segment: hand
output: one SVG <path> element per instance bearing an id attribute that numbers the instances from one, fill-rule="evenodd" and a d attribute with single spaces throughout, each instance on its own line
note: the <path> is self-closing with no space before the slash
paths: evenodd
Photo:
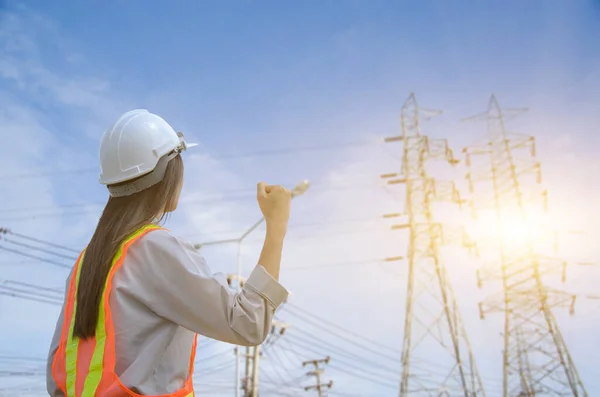
<path id="1" fill-rule="evenodd" d="M 263 182 L 260 182 L 257 186 L 257 200 L 262 213 L 267 223 L 287 226 L 290 214 L 291 191 L 279 185 L 267 185 Z"/>

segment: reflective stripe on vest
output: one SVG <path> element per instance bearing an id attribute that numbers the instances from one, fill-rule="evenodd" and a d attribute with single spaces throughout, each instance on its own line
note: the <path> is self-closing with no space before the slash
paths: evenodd
<path id="1" fill-rule="evenodd" d="M 149 225 L 141 228 L 126 239 L 120 247 L 113 260 L 102 295 L 99 315 L 94 337 L 86 340 L 82 340 L 73 336 L 73 332 L 77 305 L 76 299 L 82 262 L 85 254 L 85 249 L 80 255 L 75 265 L 70 283 L 64 311 L 64 318 L 60 343 L 53 362 L 52 371 L 55 382 L 66 397 L 136 397 L 141 395 L 134 392 L 122 384 L 114 371 L 115 365 L 115 347 L 114 328 L 109 301 L 113 278 L 116 271 L 121 266 L 129 248 L 134 242 L 149 232 L 163 228 L 153 225 Z M 191 351 L 188 378 L 183 388 L 173 393 L 155 397 L 194 397 L 192 377 L 197 338 L 195 336 Z"/>

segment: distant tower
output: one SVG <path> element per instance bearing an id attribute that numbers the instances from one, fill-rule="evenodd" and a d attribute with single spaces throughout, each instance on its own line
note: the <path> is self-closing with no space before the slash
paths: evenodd
<path id="1" fill-rule="evenodd" d="M 470 119 L 482 119 L 487 122 L 488 136 L 482 144 L 464 149 L 467 165 L 473 170 L 467 175 L 473 199 L 473 209 L 489 208 L 494 212 L 498 225 L 498 235 L 495 246 L 499 252 L 499 260 L 486 266 L 478 273 L 480 282 L 487 280 L 501 280 L 503 287 L 503 292 L 480 304 L 481 318 L 487 312 L 504 312 L 503 397 L 562 396 L 588 397 L 587 393 L 578 374 L 552 312 L 553 307 L 573 305 L 574 296 L 545 287 L 542 277 L 546 274 L 557 272 L 562 268 L 563 262 L 542 256 L 535 252 L 534 242 L 531 233 L 524 233 L 522 238 L 514 239 L 507 235 L 505 225 L 509 219 L 517 218 L 522 228 L 526 228 L 528 215 L 527 206 L 545 205 L 546 193 L 541 190 L 531 192 L 526 189 L 523 178 L 537 178 L 537 185 L 541 184 L 541 165 L 535 158 L 535 142 L 534 137 L 508 133 L 504 125 L 507 116 L 520 114 L 526 109 L 502 110 L 492 94 L 487 111 Z M 492 190 L 486 200 L 477 200 L 474 187 L 476 182 L 488 183 Z M 472 165 L 474 155 L 486 156 L 486 165 Z"/>

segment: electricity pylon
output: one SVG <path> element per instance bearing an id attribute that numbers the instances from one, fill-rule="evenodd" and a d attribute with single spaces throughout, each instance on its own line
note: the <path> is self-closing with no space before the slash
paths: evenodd
<path id="1" fill-rule="evenodd" d="M 471 204 L 476 215 L 488 208 L 493 213 L 495 226 L 494 245 L 499 254 L 478 272 L 479 284 L 488 280 L 501 280 L 504 291 L 479 304 L 482 319 L 487 312 L 504 312 L 503 397 L 560 396 L 574 396 L 583 397 L 587 395 L 560 331 L 552 309 L 559 306 L 570 306 L 573 310 L 574 296 L 548 287 L 543 283 L 543 275 L 563 272 L 564 262 L 543 256 L 536 252 L 535 230 L 532 230 L 531 218 L 535 210 L 546 207 L 546 192 L 540 189 L 541 181 L 540 163 L 535 159 L 535 141 L 533 137 L 507 132 L 504 124 L 507 118 L 522 113 L 527 109 L 502 110 L 492 94 L 487 111 L 466 120 L 482 119 L 487 121 L 488 136 L 483 143 L 464 149 L 467 164 L 472 171 L 466 174 L 472 195 Z M 488 183 L 491 191 L 489 196 L 479 197 L 475 195 L 475 182 Z M 473 155 L 484 155 L 485 165 L 473 165 L 473 161 L 481 158 Z M 531 185 L 539 189 L 528 189 L 528 179 L 536 180 Z"/>
<path id="2" fill-rule="evenodd" d="M 420 121 L 440 112 L 421 109 L 412 93 L 403 106 L 401 112 L 401 136 L 387 138 L 386 142 L 399 141 L 403 143 L 403 150 L 401 174 L 384 174 L 383 178 L 399 177 L 389 180 L 389 184 L 404 184 L 406 189 L 405 214 L 388 214 L 384 217 L 407 216 L 407 223 L 393 226 L 392 229 L 408 229 L 410 236 L 407 259 L 409 268 L 406 302 L 404 337 L 402 352 L 402 371 L 399 396 L 403 397 L 410 396 L 462 396 L 466 397 L 485 396 L 482 384 L 448 277 L 444 266 L 440 260 L 440 247 L 450 235 L 444 226 L 433 219 L 431 204 L 439 200 L 460 203 L 460 196 L 453 183 L 435 180 L 426 171 L 427 160 L 438 159 L 457 164 L 445 139 L 431 139 L 420 132 Z M 430 366 L 434 360 L 436 368 Z"/>

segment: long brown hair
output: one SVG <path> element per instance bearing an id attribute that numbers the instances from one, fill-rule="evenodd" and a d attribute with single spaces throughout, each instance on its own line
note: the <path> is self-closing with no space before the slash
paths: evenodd
<path id="1" fill-rule="evenodd" d="M 83 339 L 94 337 L 98 320 L 103 290 L 114 258 L 118 250 L 125 239 L 140 228 L 151 223 L 163 221 L 168 214 L 176 208 L 179 190 L 183 181 L 183 164 L 180 154 L 167 163 L 163 180 L 154 186 L 129 196 L 121 197 L 110 197 L 104 209 L 95 231 L 87 247 L 81 266 L 77 295 L 77 300 L 73 336 Z"/>

